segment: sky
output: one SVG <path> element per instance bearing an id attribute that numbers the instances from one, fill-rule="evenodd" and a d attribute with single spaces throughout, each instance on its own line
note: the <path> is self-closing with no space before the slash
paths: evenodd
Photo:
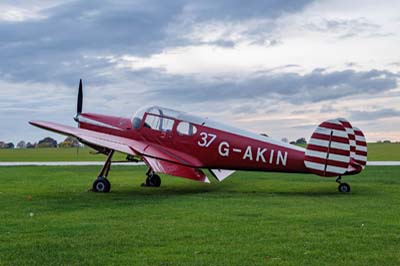
<path id="1" fill-rule="evenodd" d="M 294 140 L 301 137 L 308 139 L 318 124 L 327 119 L 343 117 L 362 130 L 368 141 L 389 140 L 400 142 L 400 1 L 342 0 L 263 0 L 257 1 L 221 0 L 217 1 L 105 0 L 66 1 L 1 0 L 0 5 L 0 141 L 36 141 L 48 135 L 62 141 L 64 137 L 29 126 L 28 120 L 46 120 L 74 126 L 73 117 L 76 111 L 76 101 L 79 79 L 84 79 L 84 111 L 129 117 L 139 108 L 145 105 L 159 105 L 206 117 L 258 133 L 265 133 L 274 138 Z"/>

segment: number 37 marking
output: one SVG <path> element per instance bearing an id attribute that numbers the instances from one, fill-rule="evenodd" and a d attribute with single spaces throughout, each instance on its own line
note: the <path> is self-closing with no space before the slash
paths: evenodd
<path id="1" fill-rule="evenodd" d="M 216 138 L 217 136 L 214 134 L 202 132 L 200 134 L 201 138 L 202 139 L 198 141 L 198 145 L 201 147 L 209 147 Z"/>

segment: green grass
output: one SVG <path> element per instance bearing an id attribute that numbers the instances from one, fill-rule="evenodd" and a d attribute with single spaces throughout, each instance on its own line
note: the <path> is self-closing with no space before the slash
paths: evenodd
<path id="1" fill-rule="evenodd" d="M 57 149 L 45 148 L 39 149 L 18 149 L 8 150 L 0 149 L 0 162 L 23 161 L 21 162 L 38 161 L 40 162 L 45 161 L 104 161 L 105 157 L 102 155 L 96 155 L 90 154 L 91 149 L 87 148 L 82 148 L 78 150 L 75 148 L 59 148 Z M 368 160 L 375 161 L 400 161 L 400 143 L 396 144 L 370 143 L 368 145 Z M 115 160 L 124 160 L 126 155 L 116 153 Z"/>
<path id="2" fill-rule="evenodd" d="M 400 143 L 368 143 L 368 160 L 375 161 L 387 160 L 388 161 L 400 161 Z"/>
<path id="3" fill-rule="evenodd" d="M 66 161 L 105 161 L 105 156 L 101 154 L 93 154 L 95 151 L 89 148 L 79 148 L 81 149 L 73 148 L 38 148 L 36 149 L 0 149 L 0 162 L 34 162 L 32 161 L 39 162 Z M 117 152 L 114 157 L 114 160 L 124 160 L 126 156 Z"/>
<path id="4" fill-rule="evenodd" d="M 400 265 L 400 178 L 400 167 L 369 167 L 359 175 L 344 178 L 352 187 L 351 194 L 338 194 L 335 181 L 311 175 L 240 172 L 221 183 L 204 184 L 162 175 L 162 188 L 146 188 L 138 186 L 144 179 L 145 167 L 120 166 L 113 167 L 110 177 L 112 184 L 112 192 L 108 194 L 98 194 L 85 191 L 90 186 L 99 167 L 1 167 L 0 206 L 0 265 L 331 265 Z"/>

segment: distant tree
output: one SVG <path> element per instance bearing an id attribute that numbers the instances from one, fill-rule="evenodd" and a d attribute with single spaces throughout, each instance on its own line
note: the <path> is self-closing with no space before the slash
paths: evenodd
<path id="1" fill-rule="evenodd" d="M 0 141 L 0 149 L 4 149 L 6 145 L 6 143 L 2 141 Z"/>
<path id="2" fill-rule="evenodd" d="M 26 144 L 25 141 L 21 140 L 19 143 L 18 141 L 17 148 L 22 149 L 26 148 Z"/>
<path id="3" fill-rule="evenodd" d="M 295 144 L 299 145 L 303 145 L 307 144 L 307 142 L 304 137 L 297 139 L 295 143 Z"/>
<path id="4" fill-rule="evenodd" d="M 29 142 L 26 144 L 26 148 L 29 149 L 36 148 L 37 143 L 36 145 L 36 143 L 31 144 L 33 143 Z"/>
<path id="5" fill-rule="evenodd" d="M 389 140 L 384 140 L 383 143 L 391 143 L 391 141 Z"/>
<path id="6" fill-rule="evenodd" d="M 56 148 L 57 146 L 57 141 L 49 137 L 47 137 L 43 139 L 38 142 L 37 147 L 40 148 Z"/>
<path id="7" fill-rule="evenodd" d="M 7 149 L 14 149 L 15 147 L 15 145 L 11 142 L 9 143 L 7 143 L 5 147 Z"/>
<path id="8" fill-rule="evenodd" d="M 290 141 L 290 144 L 295 145 L 297 143 L 294 141 Z"/>
<path id="9" fill-rule="evenodd" d="M 79 141 L 75 138 L 71 137 L 67 137 L 63 142 L 59 143 L 59 147 L 65 148 L 76 147 L 80 147 L 80 145 Z"/>
<path id="10" fill-rule="evenodd" d="M 270 137 L 265 133 L 261 133 L 260 135 L 266 137 Z"/>
<path id="11" fill-rule="evenodd" d="M 285 137 L 281 139 L 282 142 L 287 143 L 290 141 Z"/>

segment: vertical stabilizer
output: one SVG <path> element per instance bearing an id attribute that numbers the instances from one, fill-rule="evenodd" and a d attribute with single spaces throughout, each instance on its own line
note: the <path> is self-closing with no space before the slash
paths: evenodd
<path id="1" fill-rule="evenodd" d="M 344 118 L 338 118 L 325 121 L 319 125 L 312 135 L 306 149 L 304 164 L 312 173 L 322 176 L 331 177 L 355 173 L 362 171 L 365 167 L 367 159 L 367 148 L 365 138 L 362 132 L 357 128 L 353 128 L 351 124 Z"/>

